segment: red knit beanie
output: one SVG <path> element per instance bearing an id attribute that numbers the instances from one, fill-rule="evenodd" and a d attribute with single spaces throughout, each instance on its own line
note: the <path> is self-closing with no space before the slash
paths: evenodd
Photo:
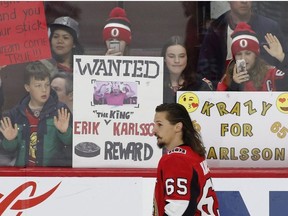
<path id="1" fill-rule="evenodd" d="M 232 44 L 231 49 L 233 57 L 234 56 L 240 51 L 244 50 L 248 50 L 253 52 L 257 55 L 259 55 L 260 51 L 259 44 L 256 34 L 247 23 L 243 22 L 239 22 L 236 27 L 234 31 L 231 35 L 232 39 Z"/>
<path id="2" fill-rule="evenodd" d="M 124 41 L 128 44 L 130 44 L 131 40 L 131 35 L 130 22 L 127 17 L 126 13 L 124 9 L 119 7 L 114 7 L 111 11 L 109 15 L 109 19 L 106 22 L 106 24 L 103 30 L 103 37 L 104 41 L 111 39 L 123 40 Z"/>

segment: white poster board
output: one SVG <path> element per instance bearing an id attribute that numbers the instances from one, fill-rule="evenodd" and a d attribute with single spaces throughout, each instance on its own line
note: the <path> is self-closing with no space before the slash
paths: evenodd
<path id="1" fill-rule="evenodd" d="M 177 92 L 177 97 L 178 103 L 183 104 L 189 112 L 194 125 L 201 135 L 207 151 L 207 157 L 210 167 L 288 167 L 288 109 L 288 92 Z"/>
<path id="2" fill-rule="evenodd" d="M 163 99 L 163 58 L 159 57 L 89 56 L 76 56 L 74 59 L 74 93 L 73 98 L 74 102 L 73 111 L 73 167 L 91 167 L 140 168 L 155 168 L 163 152 L 157 147 L 156 140 L 153 134 L 153 120 L 156 106 L 162 103 Z"/>

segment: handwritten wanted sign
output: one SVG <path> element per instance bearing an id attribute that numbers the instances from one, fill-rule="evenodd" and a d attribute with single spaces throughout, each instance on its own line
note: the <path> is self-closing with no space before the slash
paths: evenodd
<path id="1" fill-rule="evenodd" d="M 157 142 L 153 132 L 153 122 L 156 106 L 162 103 L 163 87 L 163 57 L 137 57 L 89 56 L 76 56 L 74 59 L 74 99 L 73 116 L 74 120 L 73 149 L 73 167 L 90 167 L 141 168 L 156 167 L 162 152 L 157 146 Z"/>
<path id="2" fill-rule="evenodd" d="M 288 167 L 288 92 L 177 92 L 178 103 L 183 104 L 189 112 L 195 127 L 201 133 L 207 152 L 208 161 L 211 167 Z"/>
<path id="3" fill-rule="evenodd" d="M 1 1 L 0 6 L 0 66 L 34 61 L 37 60 L 51 58 L 51 54 L 45 15 L 43 2 L 31 1 Z"/>

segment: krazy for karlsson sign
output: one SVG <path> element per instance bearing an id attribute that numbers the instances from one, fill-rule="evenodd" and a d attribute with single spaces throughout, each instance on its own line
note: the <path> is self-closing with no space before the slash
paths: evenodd
<path id="1" fill-rule="evenodd" d="M 207 159 L 211 167 L 288 167 L 288 147 L 287 143 L 288 137 L 288 92 L 198 92 L 177 92 L 178 103 L 183 104 L 188 111 L 196 129 L 202 134 L 203 141 L 207 151 Z"/>

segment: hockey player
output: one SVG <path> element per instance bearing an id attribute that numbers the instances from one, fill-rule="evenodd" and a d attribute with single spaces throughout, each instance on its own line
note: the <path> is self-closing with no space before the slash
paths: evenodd
<path id="1" fill-rule="evenodd" d="M 156 107 L 154 121 L 155 125 L 153 131 L 157 139 L 157 145 L 161 148 L 165 147 L 168 153 L 163 155 L 159 162 L 157 170 L 157 179 L 154 195 L 154 203 L 153 216 L 179 216 L 210 215 L 219 216 L 218 205 L 218 201 L 213 186 L 210 172 L 205 159 L 205 149 L 202 143 L 200 135 L 194 128 L 189 115 L 185 107 L 177 103 L 161 104 Z"/>

